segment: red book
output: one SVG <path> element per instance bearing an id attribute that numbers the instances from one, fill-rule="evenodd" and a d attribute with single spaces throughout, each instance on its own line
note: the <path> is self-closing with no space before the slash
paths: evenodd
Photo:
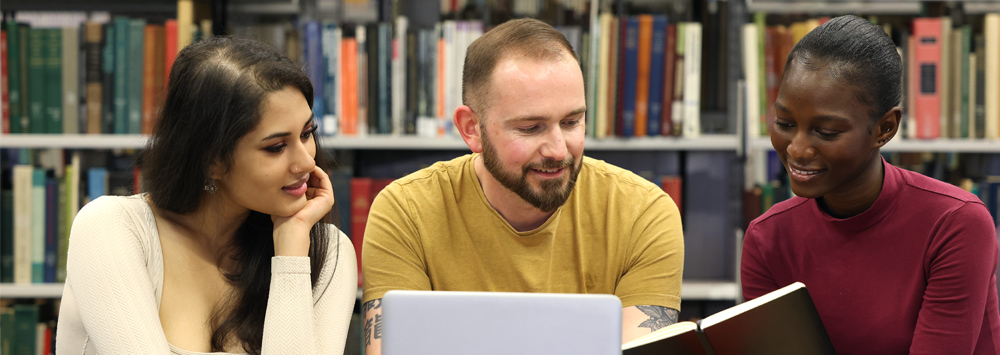
<path id="1" fill-rule="evenodd" d="M 372 178 L 359 177 L 351 179 L 351 204 L 350 208 L 351 214 L 351 230 L 352 234 L 350 238 L 355 249 L 357 258 L 358 272 L 358 286 L 363 285 L 362 272 L 362 249 L 365 229 L 372 200 L 372 187 L 374 182 Z"/>
<path id="2" fill-rule="evenodd" d="M 664 50 L 665 52 L 665 64 L 663 86 L 663 94 L 661 116 L 661 136 L 669 136 L 673 135 L 672 109 L 673 105 L 675 72 L 676 48 L 676 25 L 672 24 L 668 24 L 666 31 L 666 42 Z"/>
<path id="3" fill-rule="evenodd" d="M 168 85 L 170 72 L 178 52 L 178 24 L 176 19 L 170 19 L 165 21 L 164 27 L 165 31 L 164 74 L 164 86 Z M 164 88 L 164 93 L 167 91 Z"/>
<path id="4" fill-rule="evenodd" d="M 682 203 L 682 178 L 679 176 L 673 175 L 671 176 L 663 176 L 661 179 L 661 188 L 672 198 L 676 205 L 679 211 L 681 209 Z"/>
<path id="5" fill-rule="evenodd" d="M 161 106 L 160 102 L 163 85 L 161 81 L 164 62 L 160 59 L 164 59 L 164 55 L 160 52 L 164 47 L 164 27 L 161 25 L 147 25 L 144 29 L 144 43 L 143 83 L 142 94 L 143 101 L 142 108 L 142 133 L 147 135 L 152 133 L 153 128 L 155 125 L 156 117 Z"/>
<path id="6" fill-rule="evenodd" d="M 342 39 L 341 47 L 342 47 L 341 69 L 343 113 L 341 119 L 341 134 L 348 136 L 354 136 L 358 134 L 358 94 L 357 43 L 355 38 L 350 38 L 346 37 Z"/>
<path id="7" fill-rule="evenodd" d="M 942 55 L 942 24 L 940 18 L 915 18 L 913 22 L 914 52 L 915 78 L 909 82 L 915 87 L 911 90 L 915 93 L 915 106 L 912 123 L 916 124 L 916 139 L 934 139 L 940 136 L 940 117 L 941 95 L 940 90 Z"/>
<path id="8" fill-rule="evenodd" d="M 2 100 L 2 134 L 10 134 L 9 100 L 7 52 L 7 34 L 6 30 L 0 30 L 0 57 L 3 60 L 0 60 L 0 100 Z"/>
<path id="9" fill-rule="evenodd" d="M 608 87 L 607 94 L 608 98 L 606 110 L 606 136 L 611 137 L 615 135 L 617 111 L 618 85 L 618 56 L 619 40 L 618 27 L 619 20 L 617 17 L 612 19 L 610 35 L 610 48 L 607 54 L 609 58 L 608 73 Z"/>

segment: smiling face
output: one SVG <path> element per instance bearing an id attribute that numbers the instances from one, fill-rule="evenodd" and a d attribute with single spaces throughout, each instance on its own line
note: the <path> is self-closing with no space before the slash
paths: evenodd
<path id="1" fill-rule="evenodd" d="M 269 94 L 262 107 L 262 115 L 259 123 L 253 130 L 239 140 L 233 154 L 232 162 L 227 171 L 213 166 L 213 177 L 218 187 L 218 192 L 225 200 L 243 208 L 271 215 L 287 217 L 302 209 L 306 203 L 306 182 L 315 166 L 316 147 L 313 134 L 316 128 L 310 107 L 300 91 L 290 86 L 282 90 Z"/>
<path id="2" fill-rule="evenodd" d="M 492 93 L 489 106 L 482 118 L 483 163 L 495 180 L 530 204 L 545 212 L 552 212 L 564 203 L 572 191 L 582 163 L 585 134 L 584 117 L 586 106 L 582 74 L 579 67 L 572 58 L 567 55 L 555 61 L 508 58 L 499 62 L 492 76 Z"/>
<path id="3" fill-rule="evenodd" d="M 876 186 L 874 199 L 881 187 L 880 163 L 877 159 L 880 136 L 883 125 L 872 121 L 870 114 L 872 108 L 859 102 L 855 96 L 857 89 L 829 76 L 822 70 L 814 71 L 802 69 L 796 61 L 792 61 L 783 78 L 775 104 L 776 118 L 770 130 L 771 141 L 788 173 L 792 191 L 799 196 L 809 198 L 819 198 L 831 195 L 850 195 L 870 191 L 872 186 Z"/>

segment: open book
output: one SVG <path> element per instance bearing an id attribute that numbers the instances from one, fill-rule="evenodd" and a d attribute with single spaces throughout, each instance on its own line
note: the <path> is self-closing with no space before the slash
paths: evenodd
<path id="1" fill-rule="evenodd" d="M 836 354 L 833 346 L 804 284 L 797 282 L 755 299 L 735 306 L 705 318 L 698 322 L 681 322 L 658 330 L 622 345 L 623 355 L 704 354 L 715 354 L 719 355 L 738 354 L 752 355 L 757 354 L 779 355 L 784 354 Z"/>

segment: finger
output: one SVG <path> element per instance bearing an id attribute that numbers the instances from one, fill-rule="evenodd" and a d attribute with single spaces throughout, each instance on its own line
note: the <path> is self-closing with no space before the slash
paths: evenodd
<path id="1" fill-rule="evenodd" d="M 310 180 L 311 184 L 308 185 L 328 191 L 332 193 L 332 183 L 327 173 L 321 168 L 317 166 L 310 175 Z"/>

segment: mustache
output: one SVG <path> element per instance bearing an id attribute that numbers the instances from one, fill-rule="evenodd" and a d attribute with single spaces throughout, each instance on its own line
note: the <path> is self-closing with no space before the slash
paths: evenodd
<path id="1" fill-rule="evenodd" d="M 530 169 L 542 169 L 546 170 L 568 168 L 573 166 L 574 162 L 574 157 L 566 156 L 568 157 L 560 161 L 552 159 L 546 159 L 539 163 L 532 163 L 525 166 L 525 172 Z"/>

